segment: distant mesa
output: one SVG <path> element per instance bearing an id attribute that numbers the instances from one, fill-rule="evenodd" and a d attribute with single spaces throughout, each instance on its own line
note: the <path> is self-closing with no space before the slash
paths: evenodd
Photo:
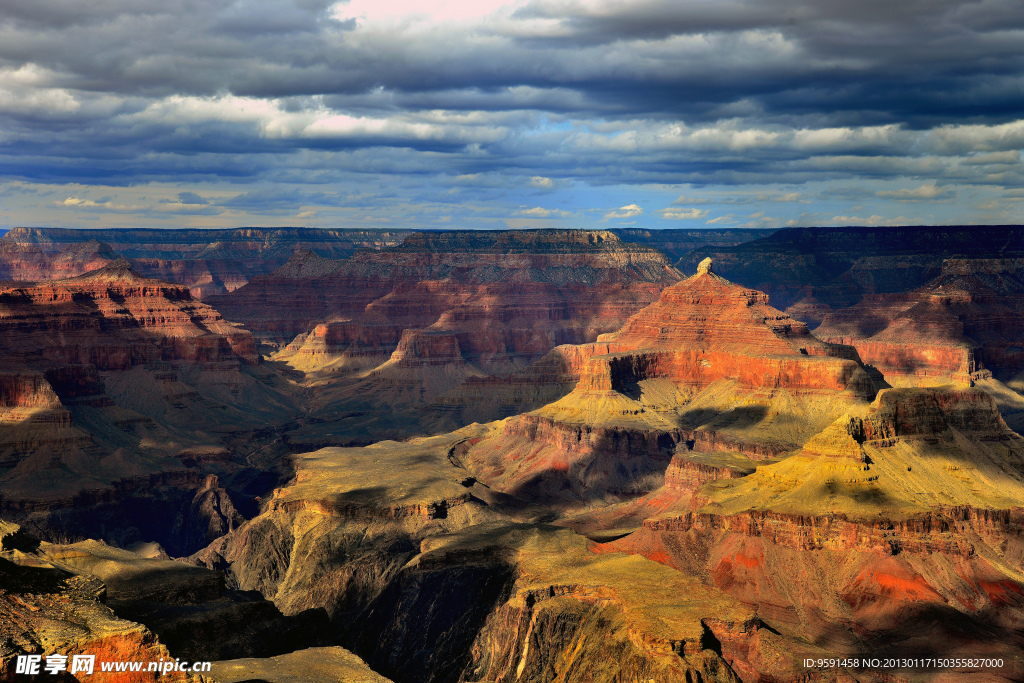
<path id="1" fill-rule="evenodd" d="M 196 299 L 226 293 L 242 286 L 254 276 L 269 273 L 285 263 L 295 250 L 311 250 L 322 256 L 336 259 L 347 257 L 361 249 L 377 249 L 399 243 L 409 231 L 365 230 L 328 230 L 301 228 L 245 228 L 222 230 L 162 229 L 109 229 L 75 230 L 55 228 L 19 228 L 10 229 L 0 240 L 0 278 L 18 281 L 42 281 L 77 275 L 93 270 L 116 258 L 127 258 L 141 275 L 185 285 Z"/>
<path id="2" fill-rule="evenodd" d="M 623 243 L 611 233 L 578 231 L 475 231 L 467 232 L 416 233 L 397 246 L 374 252 L 363 252 L 343 261 L 332 261 L 301 251 L 273 275 L 258 278 L 242 289 L 211 301 L 229 318 L 245 323 L 264 342 L 301 348 L 301 343 L 320 343 L 308 335 L 327 331 L 315 323 L 331 325 L 334 319 L 351 331 L 356 326 L 397 329 L 389 334 L 358 333 L 360 338 L 387 338 L 384 359 L 394 350 L 403 329 L 431 329 L 463 332 L 464 355 L 474 363 L 516 362 L 516 356 L 535 360 L 558 344 L 585 341 L 618 326 L 627 316 L 656 298 L 660 288 L 681 278 L 660 253 L 648 247 Z M 334 354 L 343 354 L 347 348 L 340 346 Z M 488 318 L 490 330 L 481 335 Z"/>
<path id="3" fill-rule="evenodd" d="M 1020 381 L 1024 368 L 1024 352 L 1020 349 L 1024 335 L 1024 259 L 948 259 L 942 263 L 942 272 L 926 284 L 907 292 L 871 295 L 856 305 L 827 313 L 815 333 L 819 338 L 855 346 L 864 362 L 878 369 L 890 384 L 899 386 L 956 384 L 965 385 L 993 376 L 1002 381 Z"/>
<path id="4" fill-rule="evenodd" d="M 995 226 L 961 226 L 790 228 L 748 237 L 733 244 L 696 245 L 681 255 L 674 265 L 689 273 L 705 257 L 714 257 L 716 272 L 735 282 L 766 292 L 776 307 L 786 311 L 800 302 L 806 303 L 791 310 L 807 323 L 817 324 L 826 310 L 852 306 L 868 295 L 901 292 L 919 287 L 940 274 L 943 260 L 951 258 L 1024 258 L 1024 227 L 1011 225 Z"/>

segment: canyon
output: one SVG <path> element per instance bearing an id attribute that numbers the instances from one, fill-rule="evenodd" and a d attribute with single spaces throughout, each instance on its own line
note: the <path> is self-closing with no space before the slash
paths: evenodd
<path id="1" fill-rule="evenodd" d="M 1019 227 L 971 229 L 803 229 L 774 231 L 546 231 L 424 232 L 383 237 L 372 231 L 254 233 L 264 244 L 233 286 L 203 291 L 182 268 L 158 279 L 124 246 L 140 234 L 46 243 L 0 291 L 0 679 L 20 653 L 96 651 L 113 658 L 212 660 L 212 672 L 171 680 L 304 682 L 325 680 L 418 683 L 641 681 L 774 683 L 784 681 L 1012 681 L 1024 678 L 1024 467 L 1021 292 Z M 981 657 L 999 665 L 928 667 L 805 666 L 806 659 Z M 199 236 L 157 237 L 194 261 Z"/>
<path id="2" fill-rule="evenodd" d="M 269 273 L 284 264 L 296 249 L 309 249 L 324 257 L 344 258 L 361 249 L 376 249 L 397 244 L 409 233 L 405 231 L 240 228 L 235 230 L 208 230 L 112 229 L 80 230 L 15 227 L 0 238 L 0 279 L 19 281 L 38 281 L 80 275 L 119 258 L 127 258 L 139 274 L 186 285 L 196 299 L 231 291 L 246 284 L 253 276 Z"/>

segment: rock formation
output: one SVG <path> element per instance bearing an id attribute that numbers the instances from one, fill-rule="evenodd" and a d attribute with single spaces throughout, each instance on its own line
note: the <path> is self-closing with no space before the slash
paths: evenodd
<path id="1" fill-rule="evenodd" d="M 34 530 L 64 538 L 99 537 L 131 543 L 131 536 L 155 537 L 177 552 L 195 550 L 236 525 L 240 519 L 215 478 L 204 485 L 204 472 L 224 475 L 229 483 L 246 468 L 243 454 L 232 457 L 227 448 L 234 432 L 251 432 L 293 417 L 298 408 L 277 375 L 259 365 L 252 334 L 192 297 L 187 287 L 142 277 L 122 258 L 81 276 L 38 283 L 0 287 L 0 491 L 4 511 Z M 224 455 L 206 460 L 201 454 L 214 452 Z M 120 513 L 131 508 L 130 520 Z"/>
<path id="2" fill-rule="evenodd" d="M 668 255 L 673 262 L 688 256 L 692 252 L 702 249 L 713 248 L 732 247 L 766 237 L 776 232 L 776 229 L 713 229 L 709 228 L 695 229 L 658 229 L 654 230 L 627 228 L 609 230 L 624 242 L 633 242 L 656 248 Z"/>
<path id="3" fill-rule="evenodd" d="M 304 372 L 317 395 L 309 423 L 289 437 L 295 449 L 331 444 L 369 443 L 375 438 L 396 438 L 457 428 L 473 420 L 487 420 L 544 403 L 531 402 L 536 392 L 549 399 L 560 395 L 540 388 L 523 392 L 496 387 L 533 384 L 552 363 L 540 360 L 560 344 L 594 341 L 600 333 L 617 329 L 627 317 L 655 299 L 662 288 L 680 279 L 661 254 L 650 248 L 621 242 L 611 233 L 578 231 L 514 231 L 459 233 L 417 233 L 398 247 L 359 254 L 345 261 L 335 262 L 301 253 L 273 275 L 257 279 L 231 295 L 211 300 L 230 317 L 242 321 L 266 341 L 292 342 L 272 357 Z M 562 389 L 565 383 L 561 374 L 543 380 Z"/>
<path id="4" fill-rule="evenodd" d="M 337 642 L 362 657 L 375 671 L 400 681 L 515 680 L 542 681 L 572 671 L 595 680 L 627 679 L 679 681 L 739 681 L 727 661 L 733 657 L 732 639 L 756 650 L 756 623 L 750 610 L 716 590 L 699 586 L 679 573 L 642 558 L 589 554 L 586 540 L 567 530 L 513 521 L 503 495 L 490 492 L 457 464 L 459 444 L 479 436 L 482 427 L 472 427 L 446 436 L 353 449 L 326 449 L 297 458 L 295 482 L 277 491 L 262 514 L 195 556 L 196 562 L 226 568 L 230 580 L 273 599 L 285 614 L 299 614 L 313 605 L 326 607 Z"/>
<path id="5" fill-rule="evenodd" d="M 284 345 L 312 330 L 313 356 L 327 347 L 336 355 L 344 352 L 351 333 L 335 336 L 333 345 L 326 341 L 331 327 L 314 328 L 312 322 L 337 320 L 341 324 L 398 328 L 391 335 L 390 352 L 404 328 L 433 328 L 463 332 L 464 353 L 492 363 L 512 354 L 538 358 L 558 344 L 583 342 L 600 332 L 617 328 L 628 315 L 651 301 L 664 285 L 677 281 L 679 275 L 655 249 L 622 242 L 609 232 L 563 231 L 485 231 L 412 234 L 401 245 L 374 252 L 364 252 L 337 263 L 303 252 L 272 275 L 258 278 L 243 289 L 212 301 L 228 318 L 245 323 L 259 338 Z M 295 353 L 301 357 L 304 340 L 296 340 Z"/>
<path id="6" fill-rule="evenodd" d="M 1019 524 L 1024 496 L 1024 440 L 1006 427 L 993 400 L 979 389 L 891 389 L 881 392 L 874 402 L 844 415 L 809 441 L 799 453 L 741 478 L 718 477 L 681 497 L 667 486 L 632 504 L 654 512 L 635 533 L 598 547 L 599 552 L 633 552 L 701 577 L 746 604 L 757 605 L 758 615 L 782 632 L 830 642 L 837 651 L 854 652 L 868 643 L 878 643 L 881 652 L 923 653 L 939 642 L 949 649 L 1005 658 L 1005 666 L 989 673 L 997 680 L 1010 680 L 1021 674 L 1019 665 L 1009 663 L 1022 641 L 1015 625 L 1024 607 Z M 999 636 L 977 636 L 981 622 Z"/>
<path id="7" fill-rule="evenodd" d="M 910 226 L 901 227 L 798 228 L 778 231 L 773 234 L 729 247 L 698 247 L 679 260 L 676 265 L 689 273 L 702 258 L 714 257 L 718 272 L 731 280 L 768 293 L 776 306 L 811 324 L 817 324 L 829 310 L 856 305 L 865 295 L 901 292 L 919 287 L 940 274 L 943 260 L 949 258 L 1024 258 L 1024 230 L 1019 226 Z"/>
<path id="8" fill-rule="evenodd" d="M 95 239 L 67 244 L 42 244 L 32 241 L 20 241 L 20 237 L 27 236 L 27 230 L 15 228 L 0 239 L 0 279 L 24 282 L 58 279 L 80 275 L 99 268 L 116 259 L 117 255 L 110 246 Z"/>
<path id="9" fill-rule="evenodd" d="M 769 303 L 768 294 L 723 278 L 741 262 L 766 268 L 768 252 L 723 246 L 724 259 L 692 252 L 692 276 L 682 281 L 659 254 L 604 233 L 560 232 L 418 234 L 403 244 L 337 261 L 307 251 L 228 296 L 267 341 L 284 341 L 290 329 L 304 332 L 269 362 L 259 362 L 254 337 L 178 286 L 141 277 L 116 260 L 85 276 L 0 290 L 0 491 L 4 515 L 45 536 L 44 543 L 0 524 L 0 668 L 8 673 L 12 656 L 52 644 L 114 648 L 107 636 L 122 628 L 124 653 L 213 660 L 221 680 L 297 681 L 362 678 L 400 683 L 599 681 L 717 682 L 1023 680 L 1024 606 L 1024 439 L 1010 428 L 1024 412 L 1014 341 L 1021 339 L 1019 259 L 948 259 L 932 283 L 915 281 L 931 264 L 919 230 L 902 230 L 904 245 L 872 230 L 813 230 L 800 235 L 823 243 L 819 262 L 789 237 L 765 238 L 786 248 L 775 283 L 813 270 L 802 311 L 825 316 L 824 339 Z M 807 668 L 806 658 L 991 657 L 999 666 Z M 855 282 L 870 297 L 839 311 L 841 282 Z M 869 259 L 842 269 L 852 234 L 866 241 Z M 978 254 L 1000 235 L 1012 253 L 1014 229 L 979 231 Z M 938 234 L 938 253 L 963 241 L 960 231 Z M 903 275 L 883 281 L 880 267 L 906 264 Z M 258 302 L 288 294 L 296 311 Z M 887 295 L 904 274 L 917 290 Z"/>
<path id="10" fill-rule="evenodd" d="M 504 421 L 468 450 L 466 457 L 481 480 L 504 491 L 551 502 L 561 499 L 573 505 L 593 499 L 632 497 L 659 486 L 667 464 L 677 450 L 740 452 L 757 459 L 772 458 L 797 447 L 844 411 L 874 396 L 873 384 L 849 347 L 824 343 L 812 336 L 805 325 L 768 306 L 766 295 L 734 285 L 714 274 L 708 259 L 691 278 L 663 290 L 659 300 L 630 318 L 618 332 L 602 335 L 596 343 L 575 347 L 579 379 L 572 392 L 547 406 Z"/>
<path id="11" fill-rule="evenodd" d="M 92 365 L 101 370 L 122 370 L 146 362 L 183 360 L 197 362 L 243 361 L 255 364 L 257 358 L 252 334 L 226 321 L 214 310 L 194 300 L 186 287 L 146 278 L 135 273 L 127 260 L 119 259 L 84 275 L 27 286 L 0 287 L 0 354 L 29 353 L 55 365 Z"/>
<path id="12" fill-rule="evenodd" d="M 100 673 L 100 662 L 114 661 L 118 662 L 174 660 L 165 646 L 144 626 L 118 617 L 105 605 L 106 591 L 104 584 L 94 576 L 78 574 L 55 565 L 37 551 L 39 543 L 21 532 L 17 525 L 0 522 L 0 675 L 5 680 L 17 680 L 24 677 L 14 674 L 18 655 L 37 655 L 41 657 L 40 675 L 47 676 L 43 669 L 46 655 L 59 654 L 67 658 L 65 663 L 70 671 L 74 655 L 94 655 L 95 680 L 200 682 L 200 676 L 170 671 L 166 676 L 153 672 L 114 675 Z"/>
<path id="13" fill-rule="evenodd" d="M 963 385 L 990 375 L 1010 382 L 1024 371 L 1024 302 L 1024 259 L 949 259 L 943 262 L 941 275 L 922 286 L 908 292 L 871 295 L 856 305 L 828 313 L 814 333 L 822 339 L 854 346 L 865 363 L 873 366 L 893 385 L 938 385 L 952 382 Z"/>
<path id="14" fill-rule="evenodd" d="M 11 230 L 0 239 L 0 280 L 41 281 L 83 274 L 119 257 L 129 258 L 134 269 L 145 276 L 185 285 L 196 299 L 231 291 L 246 284 L 253 276 L 269 273 L 285 263 L 294 251 L 307 249 L 329 258 L 345 258 L 360 249 L 377 249 L 398 243 L 408 233 L 376 230 L 327 230 L 296 228 L 273 229 L 247 228 L 232 230 L 154 230 L 132 229 L 70 230 L 53 228 L 17 228 Z"/>
<path id="15" fill-rule="evenodd" d="M 305 649 L 271 658 L 252 658 L 218 661 L 210 673 L 220 683 L 240 683 L 257 680 L 273 683 L 350 683 L 355 680 L 364 683 L 393 683 L 371 670 L 357 657 L 340 646 Z"/>

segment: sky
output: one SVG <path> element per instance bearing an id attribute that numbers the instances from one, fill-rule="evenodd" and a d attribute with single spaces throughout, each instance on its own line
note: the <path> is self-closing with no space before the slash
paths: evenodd
<path id="1" fill-rule="evenodd" d="M 1024 2 L 1006 0 L 415 0 L 0 0 L 0 226 L 169 227 L 302 226 L 340 228 L 701 228 L 866 225 L 1024 223 Z"/>

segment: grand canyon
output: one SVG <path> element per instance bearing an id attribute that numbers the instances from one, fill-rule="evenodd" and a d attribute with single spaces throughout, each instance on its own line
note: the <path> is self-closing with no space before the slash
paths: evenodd
<path id="1" fill-rule="evenodd" d="M 994 682 L 1024 681 L 1024 228 L 1019 226 L 923 227 L 419 231 L 276 228 L 185 230 L 13 228 L 0 243 L 0 680 L 30 680 L 14 669 L 25 656 L 95 654 L 101 659 L 212 662 L 209 672 L 95 673 L 95 680 L 220 682 L 571 683 Z"/>

